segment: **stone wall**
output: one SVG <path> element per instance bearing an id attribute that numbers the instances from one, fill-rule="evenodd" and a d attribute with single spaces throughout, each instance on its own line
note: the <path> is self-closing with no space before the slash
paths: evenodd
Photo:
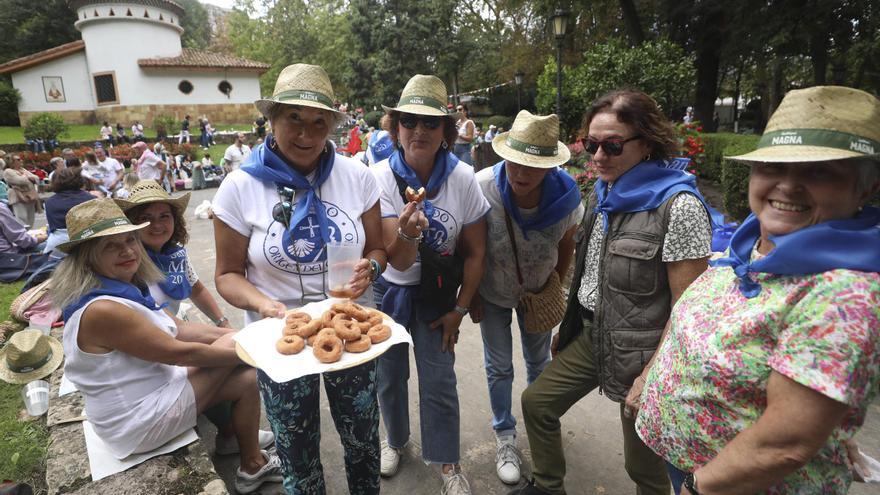
<path id="1" fill-rule="evenodd" d="M 71 111 L 64 111 L 58 112 L 68 124 L 99 124 L 106 121 L 115 127 L 115 123 L 120 123 L 128 129 L 134 121 L 139 121 L 146 126 L 152 127 L 154 118 L 160 115 L 169 115 L 180 121 L 186 115 L 190 115 L 197 128 L 197 118 L 204 115 L 214 124 L 239 124 L 253 122 L 259 114 L 252 103 L 230 103 L 226 104 L 179 105 L 122 105 L 102 106 L 95 110 Z M 20 120 L 22 125 L 39 112 L 19 112 Z"/>
<path id="2" fill-rule="evenodd" d="M 94 110 L 72 110 L 70 111 L 55 111 L 51 113 L 56 113 L 62 116 L 65 122 L 72 124 L 96 124 L 97 122 Z M 19 116 L 21 125 L 23 127 L 30 118 L 44 112 L 19 112 Z"/>

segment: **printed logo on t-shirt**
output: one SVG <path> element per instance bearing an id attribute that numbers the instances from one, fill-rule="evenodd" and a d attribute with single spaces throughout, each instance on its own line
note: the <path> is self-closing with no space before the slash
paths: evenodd
<path id="1" fill-rule="evenodd" d="M 271 265 L 285 272 L 303 275 L 323 274 L 327 270 L 326 262 L 327 258 L 325 245 L 321 237 L 317 215 L 309 214 L 294 227 L 292 236 L 284 236 L 285 227 L 281 222 L 273 221 L 268 228 L 268 232 L 263 244 L 264 255 Z M 324 201 L 328 223 L 330 240 L 357 243 L 359 239 L 356 224 L 348 214 L 332 203 Z"/>
<path id="2" fill-rule="evenodd" d="M 458 234 L 458 224 L 456 220 L 448 211 L 434 205 L 434 211 L 433 215 L 429 221 L 429 227 L 424 240 L 433 249 L 438 252 L 443 253 L 451 251 L 453 246 L 449 245 L 450 239 L 456 239 Z"/>

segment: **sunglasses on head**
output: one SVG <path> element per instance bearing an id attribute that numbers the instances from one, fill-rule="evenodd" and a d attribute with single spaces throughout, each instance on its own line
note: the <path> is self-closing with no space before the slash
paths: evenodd
<path id="1" fill-rule="evenodd" d="M 423 116 L 411 114 L 401 114 L 399 122 L 404 128 L 412 130 L 416 128 L 420 121 L 426 129 L 433 130 L 439 128 L 442 124 L 443 117 L 437 116 Z"/>
<path id="2" fill-rule="evenodd" d="M 619 139 L 615 138 L 599 141 L 588 138 L 582 142 L 586 151 L 594 155 L 598 150 L 601 147 L 606 154 L 614 156 L 618 156 L 622 154 L 624 145 L 629 142 L 640 138 L 642 136 L 636 135 L 627 139 Z"/>

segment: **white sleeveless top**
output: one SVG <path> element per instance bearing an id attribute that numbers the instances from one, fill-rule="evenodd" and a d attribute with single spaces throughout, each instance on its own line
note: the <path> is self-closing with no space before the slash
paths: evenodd
<path id="1" fill-rule="evenodd" d="M 183 367 L 145 361 L 117 350 L 102 354 L 95 354 L 82 351 L 77 344 L 79 326 L 82 315 L 86 308 L 95 301 L 105 299 L 124 305 L 144 315 L 154 324 L 173 337 L 177 336 L 177 329 L 173 320 L 162 310 L 152 311 L 142 305 L 126 299 L 109 296 L 99 296 L 78 310 L 67 320 L 64 330 L 63 344 L 66 362 L 64 372 L 67 377 L 84 395 L 86 416 L 114 456 L 121 459 L 131 454 L 143 440 L 146 434 L 165 414 L 178 398 L 187 382 L 187 369 Z"/>
<path id="2" fill-rule="evenodd" d="M 458 126 L 458 136 L 460 136 L 456 138 L 455 144 L 470 144 L 470 142 L 463 139 L 461 136 L 467 135 L 467 130 L 468 124 L 473 121 L 469 119 L 465 119 L 460 121 L 461 122 Z"/>

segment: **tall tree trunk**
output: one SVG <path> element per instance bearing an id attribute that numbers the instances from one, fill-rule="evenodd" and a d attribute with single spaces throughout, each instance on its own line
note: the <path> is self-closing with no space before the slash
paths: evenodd
<path id="1" fill-rule="evenodd" d="M 783 74 L 782 57 L 777 54 L 772 61 L 772 78 L 771 83 L 769 86 L 769 96 L 768 119 L 772 116 L 784 96 L 783 81 Z"/>
<path id="2" fill-rule="evenodd" d="M 700 27 L 702 34 L 697 40 L 695 65 L 697 82 L 695 104 L 695 117 L 702 122 L 705 128 L 714 132 L 713 118 L 715 101 L 718 94 L 718 76 L 721 59 L 721 55 L 725 40 L 726 24 L 726 17 L 724 8 L 716 8 L 706 14 Z"/>
<path id="3" fill-rule="evenodd" d="M 811 36 L 810 45 L 810 53 L 814 76 L 814 81 L 815 85 L 826 85 L 826 79 L 828 60 L 828 48 L 829 38 L 826 30 L 817 31 Z"/>
<path id="4" fill-rule="evenodd" d="M 633 0 L 620 0 L 619 2 L 628 34 L 632 45 L 639 45 L 645 41 L 645 36 L 642 28 L 637 9 Z"/>

